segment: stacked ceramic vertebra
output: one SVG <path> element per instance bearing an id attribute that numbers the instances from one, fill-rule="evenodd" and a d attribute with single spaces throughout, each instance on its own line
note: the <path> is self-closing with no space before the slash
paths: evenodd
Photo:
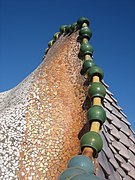
<path id="1" fill-rule="evenodd" d="M 79 30 L 80 48 L 79 56 L 83 63 L 82 66 L 81 74 L 87 77 L 88 81 L 89 81 L 88 96 L 90 98 L 91 106 L 88 110 L 87 114 L 89 123 L 90 125 L 90 131 L 85 134 L 81 137 L 80 144 L 82 155 L 75 156 L 68 162 L 67 169 L 59 175 L 59 180 L 69 179 L 76 180 L 89 179 L 96 180 L 101 179 L 95 175 L 95 170 L 93 162 L 94 158 L 96 158 L 101 150 L 103 146 L 102 138 L 101 137 L 99 133 L 100 130 L 103 123 L 105 122 L 106 118 L 106 113 L 103 108 L 102 105 L 103 100 L 106 94 L 106 91 L 101 81 L 104 75 L 103 70 L 96 65 L 92 58 L 93 52 L 93 48 L 89 43 L 90 38 L 92 37 L 92 33 L 88 26 L 89 26 L 89 22 L 90 21 L 86 18 L 82 17 L 77 20 L 77 26 Z"/>

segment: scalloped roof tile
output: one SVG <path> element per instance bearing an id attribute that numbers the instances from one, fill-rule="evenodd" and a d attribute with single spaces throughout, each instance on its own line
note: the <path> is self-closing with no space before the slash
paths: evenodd
<path id="1" fill-rule="evenodd" d="M 115 115 L 111 114 L 110 114 L 112 121 L 111 120 L 112 125 L 113 125 L 119 129 L 120 130 L 121 129 L 121 125 L 120 121 Z"/>
<path id="2" fill-rule="evenodd" d="M 104 145 L 101 154 L 107 154 L 105 155 L 101 155 L 108 160 L 108 165 L 112 164 L 111 165 L 111 167 L 113 167 L 111 171 L 113 173 L 108 177 L 104 179 L 117 179 L 115 180 L 124 179 L 135 179 L 135 143 L 135 139 L 134 130 L 133 132 L 130 126 L 132 125 L 127 121 L 127 116 L 123 113 L 122 108 L 117 105 L 117 101 L 113 96 L 111 92 L 107 90 L 107 94 L 104 103 L 104 107 L 106 111 L 107 119 L 108 120 L 104 123 L 104 127 L 102 130 L 103 135 L 102 136 L 103 141 Z M 105 166 L 103 170 L 107 172 L 109 170 L 105 170 Z M 99 157 L 99 165 L 101 159 Z M 103 168 L 103 164 L 102 162 L 102 166 Z"/>
<path id="3" fill-rule="evenodd" d="M 129 148 L 130 144 L 129 138 L 124 134 L 120 131 L 119 130 L 120 140 L 119 141 L 123 144 L 128 148 Z"/>
<path id="4" fill-rule="evenodd" d="M 120 136 L 119 132 L 117 128 L 114 128 L 116 127 L 111 124 L 110 126 L 112 127 L 110 131 L 110 134 L 114 136 L 117 140 L 120 140 Z"/>
<path id="5" fill-rule="evenodd" d="M 127 177 L 125 171 L 124 171 L 122 167 L 121 169 L 121 165 L 117 170 L 116 172 L 118 172 L 122 178 L 122 179 L 126 177 Z"/>
<path id="6" fill-rule="evenodd" d="M 99 155 L 99 161 L 100 167 L 101 165 L 104 170 L 105 172 L 106 170 L 106 174 L 109 175 L 111 174 L 111 172 L 108 165 L 108 161 L 107 157 L 103 151 L 102 154 Z"/>

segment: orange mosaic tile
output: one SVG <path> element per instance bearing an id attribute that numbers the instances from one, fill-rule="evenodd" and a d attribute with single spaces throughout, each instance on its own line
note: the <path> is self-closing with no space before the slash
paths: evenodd
<path id="1" fill-rule="evenodd" d="M 67 161 L 74 155 L 76 155 L 80 151 L 78 135 L 79 131 L 82 129 L 83 125 L 86 120 L 85 114 L 82 109 L 82 103 L 85 99 L 85 90 L 83 86 L 84 79 L 80 74 L 81 64 L 81 60 L 78 59 L 79 43 L 77 42 L 78 32 L 74 33 L 69 36 L 62 37 L 56 42 L 48 53 L 45 60 L 43 62 L 34 72 L 34 81 L 32 85 L 29 97 L 28 111 L 26 115 L 26 126 L 25 139 L 22 148 L 20 159 L 20 171 L 18 175 L 20 179 L 38 179 L 40 176 L 40 179 L 57 179 L 59 174 L 66 168 Z M 22 152 L 26 155 L 24 156 Z"/>

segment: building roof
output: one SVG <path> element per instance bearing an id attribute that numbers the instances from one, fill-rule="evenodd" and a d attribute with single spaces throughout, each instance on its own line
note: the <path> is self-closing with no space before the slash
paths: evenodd
<path id="1" fill-rule="evenodd" d="M 41 178 L 53 180 L 57 179 L 60 173 L 66 168 L 67 162 L 71 157 L 80 153 L 79 140 L 82 135 L 89 130 L 89 125 L 87 121 L 86 111 L 91 103 L 87 101 L 87 90 L 88 86 L 86 78 L 81 76 L 80 72 L 82 63 L 78 56 L 80 45 L 78 38 L 79 32 L 73 25 L 71 30 L 71 25 L 66 32 L 65 27 L 61 27 L 62 33 L 55 34 L 52 41 L 50 41 L 47 49 L 43 58 L 43 61 L 37 69 L 16 87 L 6 92 L 0 93 L 0 114 L 1 142 L 0 146 L 1 160 L 1 178 L 28 179 L 37 179 Z M 102 82 L 106 89 L 107 93 L 103 102 L 103 106 L 107 115 L 107 119 L 103 125 L 100 133 L 103 140 L 103 148 L 97 160 L 97 168 L 96 175 L 102 179 L 119 180 L 135 179 L 135 135 L 128 120 L 126 115 L 122 111 L 113 95 L 109 90 L 108 85 Z"/>
<path id="2" fill-rule="evenodd" d="M 123 112 L 121 107 L 117 104 L 117 100 L 114 98 L 112 93 L 108 90 L 107 89 L 107 94 L 106 96 L 103 104 L 107 114 L 107 120 L 104 124 L 102 129 L 101 134 L 103 141 L 103 148 L 101 152 L 98 159 L 100 166 L 100 170 L 98 175 L 104 179 L 134 179 L 135 177 L 135 142 L 134 133 L 131 127 L 131 125 L 128 121 L 127 117 Z"/>

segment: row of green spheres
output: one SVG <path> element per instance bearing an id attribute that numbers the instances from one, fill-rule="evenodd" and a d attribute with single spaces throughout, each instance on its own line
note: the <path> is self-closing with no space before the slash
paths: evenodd
<path id="1" fill-rule="evenodd" d="M 80 49 L 80 53 L 83 60 L 85 56 L 86 55 L 90 55 L 92 58 L 93 51 L 94 51 L 92 46 L 88 42 L 92 36 L 92 33 L 88 26 L 89 26 L 89 23 L 87 18 L 82 18 L 78 20 L 78 22 L 82 28 L 80 29 L 79 34 L 82 41 L 83 38 L 87 38 L 85 39 L 89 40 L 82 43 Z M 101 150 L 103 146 L 102 138 L 101 138 L 100 134 L 96 132 L 90 131 L 83 135 L 80 141 L 80 145 L 82 150 L 82 152 L 85 147 L 89 147 L 93 149 L 94 151 L 93 156 L 96 157 Z M 102 69 L 96 65 L 94 61 L 89 59 L 84 61 L 83 64 L 81 72 L 82 75 L 86 75 L 87 74 L 89 80 L 91 81 L 94 76 L 98 76 L 100 80 L 100 81 L 103 79 L 104 75 L 104 73 Z M 93 105 L 88 111 L 88 119 L 91 124 L 94 121 L 98 121 L 100 124 L 101 125 L 105 122 L 106 118 L 106 113 L 102 106 L 97 105 Z M 98 97 L 102 99 L 103 100 L 106 94 L 106 91 L 104 87 L 101 82 L 97 82 L 92 82 L 91 85 L 88 90 L 88 95 L 91 100 L 93 100 L 93 98 Z M 84 27 L 83 24 L 83 23 L 85 23 Z"/>
<path id="2" fill-rule="evenodd" d="M 80 27 L 79 36 L 81 40 L 84 38 L 86 38 L 87 40 L 91 40 L 90 39 L 92 36 L 92 32 L 89 28 L 88 25 L 89 27 L 89 20 L 86 18 L 82 17 L 80 18 L 79 18 L 77 22 L 79 27 Z M 80 54 L 82 58 L 83 57 L 87 54 L 91 56 L 92 56 L 92 55 L 94 51 L 93 47 L 90 45 L 88 41 L 84 42 L 81 44 L 80 50 Z"/>
<path id="3" fill-rule="evenodd" d="M 75 156 L 68 162 L 67 169 L 61 173 L 58 179 L 59 180 L 66 180 L 64 179 L 73 180 L 100 180 L 100 178 L 94 175 L 94 166 L 91 160 L 87 157 L 83 155 L 77 155 L 79 156 Z M 83 136 L 80 143 L 81 143 L 81 145 L 82 151 L 84 147 L 89 147 L 93 148 L 94 152 L 94 156 L 96 157 L 98 152 L 101 150 L 103 145 L 102 140 L 99 134 L 95 132 L 90 131 Z M 79 34 L 81 39 L 83 38 L 87 38 L 88 40 L 91 38 L 92 34 L 88 27 L 86 27 L 89 26 L 89 20 L 86 18 L 83 17 L 79 18 L 77 22 L 77 26 L 80 30 Z M 94 67 L 93 71 L 91 72 L 89 72 L 91 79 L 95 74 L 95 73 L 99 75 L 99 73 L 101 74 L 100 77 L 102 80 L 103 76 L 103 71 L 99 68 L 97 67 L 93 61 L 89 60 L 84 62 L 82 70 L 82 74 L 86 74 L 90 68 Z M 82 52 L 83 56 L 87 54 L 88 54 L 92 55 L 93 51 L 93 48 L 88 43 L 84 45 L 82 48 Z M 95 117 L 101 119 L 103 118 L 102 122 L 103 121 L 105 120 L 105 114 L 103 114 L 101 118 L 99 118 L 100 114 L 99 111 L 101 110 L 99 108 L 96 117 L 95 114 L 92 112 L 90 117 L 88 117 L 94 120 L 95 120 Z M 61 30 L 64 32 L 65 32 L 65 27 L 63 26 Z M 84 27 L 81 26 L 84 24 L 84 23 L 88 26 Z M 99 112 L 99 116 L 98 115 Z"/>
<path id="4" fill-rule="evenodd" d="M 89 20 L 87 18 L 83 18 L 83 17 L 79 19 L 78 20 L 76 24 L 76 22 L 71 25 L 62 25 L 60 28 L 60 32 L 55 33 L 53 36 L 53 40 L 49 41 L 48 44 L 48 48 L 46 48 L 45 53 L 46 55 L 48 51 L 50 48 L 51 48 L 54 43 L 59 37 L 61 34 L 66 34 L 71 33 L 77 30 L 81 27 L 84 22 L 88 24 L 89 24 Z M 86 27 L 85 26 L 82 30 L 81 28 L 80 35 L 81 33 L 84 34 L 84 31 L 87 36 L 88 37 L 89 35 L 89 39 L 92 35 L 92 32 Z"/>
<path id="5" fill-rule="evenodd" d="M 53 40 L 49 41 L 48 44 L 48 48 L 46 48 L 45 53 L 46 55 L 48 51 L 50 48 L 51 48 L 55 41 L 59 38 L 61 34 L 66 34 L 71 33 L 77 30 L 79 27 L 77 24 L 78 23 L 74 23 L 71 25 L 62 25 L 60 28 L 60 32 L 56 32 L 53 36 Z"/>

